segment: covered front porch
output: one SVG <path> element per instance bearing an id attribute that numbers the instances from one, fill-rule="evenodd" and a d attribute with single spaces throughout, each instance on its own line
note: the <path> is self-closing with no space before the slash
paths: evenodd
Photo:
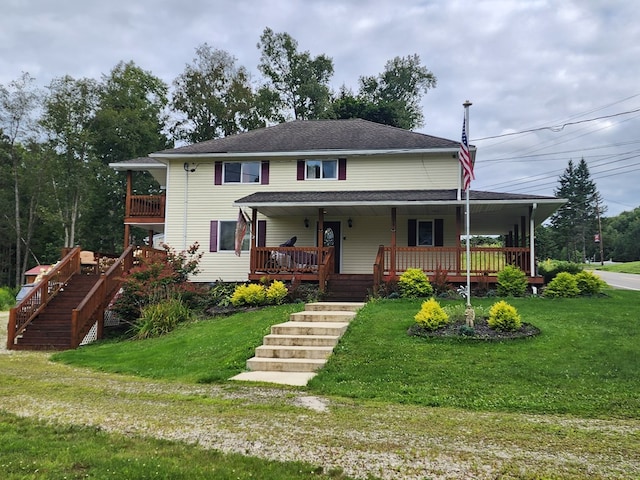
<path id="1" fill-rule="evenodd" d="M 266 276 L 273 279 L 317 282 L 323 291 L 330 276 L 340 274 L 372 274 L 374 286 L 396 278 L 408 268 L 421 268 L 433 280 L 444 275 L 448 283 L 465 283 L 467 254 L 464 236 L 465 203 L 456 190 L 440 191 L 322 192 L 260 192 L 236 201 L 238 207 L 252 209 L 249 280 L 258 280 Z M 497 273 L 507 265 L 516 265 L 525 272 L 531 284 L 542 284 L 542 278 L 536 275 L 534 229 L 562 203 L 559 199 L 484 192 L 470 192 L 470 235 L 501 235 L 504 241 L 501 247 L 472 247 L 469 254 L 472 282 L 495 283 Z M 304 222 L 305 228 L 316 227 L 312 235 L 306 235 L 303 240 L 306 245 L 280 246 L 286 238 L 277 234 L 285 230 L 278 225 L 299 225 Z M 416 225 L 425 225 L 431 229 L 423 239 L 416 231 Z M 271 236 L 258 231 L 258 223 L 275 232 Z M 267 217 L 266 221 L 258 222 L 258 214 Z"/>

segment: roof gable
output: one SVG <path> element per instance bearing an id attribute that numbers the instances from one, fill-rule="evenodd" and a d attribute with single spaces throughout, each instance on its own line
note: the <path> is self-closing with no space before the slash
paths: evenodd
<path id="1" fill-rule="evenodd" d="M 297 120 L 221 138 L 214 139 L 190 145 L 158 152 L 153 156 L 161 156 L 169 154 L 260 153 L 325 151 L 356 150 L 423 149 L 441 149 L 450 150 L 459 148 L 458 142 L 359 119 L 350 119 L 346 120 Z"/>

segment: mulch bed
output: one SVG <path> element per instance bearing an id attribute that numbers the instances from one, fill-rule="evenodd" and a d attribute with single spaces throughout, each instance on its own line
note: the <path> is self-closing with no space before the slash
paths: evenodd
<path id="1" fill-rule="evenodd" d="M 463 334 L 466 325 L 464 320 L 453 322 L 445 327 L 435 330 L 429 330 L 417 324 L 412 325 L 408 330 L 407 335 L 430 338 L 450 338 L 495 341 L 532 337 L 537 335 L 541 332 L 538 328 L 528 323 L 523 323 L 520 329 L 513 331 L 500 331 L 492 329 L 488 326 L 486 318 L 476 318 L 474 322 L 473 334 L 470 332 Z"/>

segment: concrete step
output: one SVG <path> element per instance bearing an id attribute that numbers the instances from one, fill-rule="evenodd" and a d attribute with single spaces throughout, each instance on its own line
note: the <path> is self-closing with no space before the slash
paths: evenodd
<path id="1" fill-rule="evenodd" d="M 303 385 L 324 366 L 334 347 L 347 329 L 350 321 L 364 304 L 360 302 L 318 302 L 305 305 L 305 311 L 291 314 L 289 322 L 273 325 L 270 333 L 264 337 L 263 345 L 257 348 L 255 356 L 246 361 L 247 371 L 232 378 L 237 380 L 258 381 L 296 385 Z"/>
<path id="2" fill-rule="evenodd" d="M 325 359 L 329 357 L 334 347 L 328 346 L 289 346 L 267 345 L 263 345 L 256 348 L 255 356 L 261 358 L 266 358 L 289 359 L 293 358 L 302 359 Z"/>
<path id="3" fill-rule="evenodd" d="M 312 310 L 293 313 L 290 316 L 290 320 L 296 322 L 334 322 L 347 323 L 355 317 L 356 313 L 349 311 L 340 311 L 318 310 L 316 311 Z"/>
<path id="4" fill-rule="evenodd" d="M 306 322 L 290 321 L 280 324 L 276 324 L 271 327 L 271 333 L 277 335 L 302 335 L 341 336 L 346 330 L 349 324 L 345 322 Z"/>
<path id="5" fill-rule="evenodd" d="M 269 371 L 292 372 L 313 372 L 319 370 L 325 365 L 326 361 L 325 359 L 304 359 L 292 358 L 288 359 L 266 358 L 253 357 L 247 360 L 247 369 L 254 371 Z"/>
<path id="6" fill-rule="evenodd" d="M 320 311 L 324 310 L 333 311 L 350 311 L 355 312 L 361 308 L 366 304 L 362 302 L 316 302 L 312 303 L 309 303 L 304 306 L 307 311 Z"/>
<path id="7" fill-rule="evenodd" d="M 340 337 L 336 335 L 285 335 L 269 334 L 264 337 L 263 344 L 265 345 L 288 346 L 323 346 L 334 347 L 337 343 Z"/>

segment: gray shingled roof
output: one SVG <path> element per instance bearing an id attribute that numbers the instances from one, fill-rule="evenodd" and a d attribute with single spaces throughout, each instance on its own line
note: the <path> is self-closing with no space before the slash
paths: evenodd
<path id="1" fill-rule="evenodd" d="M 319 191 L 269 192 L 257 192 L 239 199 L 235 203 L 239 204 L 252 205 L 285 203 L 309 204 L 328 203 L 337 204 L 359 202 L 363 203 L 372 202 L 439 202 L 454 202 L 457 197 L 457 189 L 449 189 L 447 190 L 402 190 L 380 191 L 331 191 L 327 192 Z M 554 197 L 545 196 L 479 191 L 470 190 L 470 201 L 512 201 L 523 200 L 527 201 L 544 200 L 559 200 Z"/>
<path id="2" fill-rule="evenodd" d="M 214 139 L 191 145 L 157 152 L 153 155 L 172 154 L 242 153 L 267 153 L 304 151 L 351 150 L 421 149 L 458 149 L 459 142 L 445 139 L 359 119 L 347 120 L 301 120 L 284 123 L 231 136 Z"/>

